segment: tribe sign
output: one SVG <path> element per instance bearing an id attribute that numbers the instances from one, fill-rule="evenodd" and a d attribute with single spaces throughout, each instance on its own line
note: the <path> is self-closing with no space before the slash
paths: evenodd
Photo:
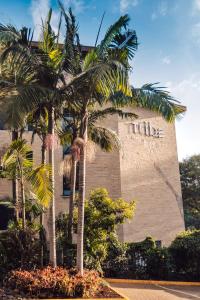
<path id="1" fill-rule="evenodd" d="M 146 122 L 145 121 L 141 122 L 135 123 L 130 123 L 126 124 L 128 127 L 128 133 L 131 134 L 138 134 L 146 136 L 158 138 L 162 138 L 164 137 L 164 133 L 162 129 L 156 128 L 151 125 L 150 122 Z"/>

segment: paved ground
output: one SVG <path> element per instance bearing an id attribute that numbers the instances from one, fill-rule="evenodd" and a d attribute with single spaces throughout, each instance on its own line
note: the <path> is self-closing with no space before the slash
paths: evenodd
<path id="1" fill-rule="evenodd" d="M 124 294 L 126 296 L 131 300 L 179 300 L 190 299 L 192 300 L 196 299 L 200 299 L 200 287 L 190 286 L 171 286 L 151 285 L 135 284 L 115 283 L 110 284 L 110 285 L 120 292 Z"/>

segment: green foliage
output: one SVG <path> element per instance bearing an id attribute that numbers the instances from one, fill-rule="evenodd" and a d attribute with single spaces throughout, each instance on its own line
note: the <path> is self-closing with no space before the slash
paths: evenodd
<path id="1" fill-rule="evenodd" d="M 85 270 L 84 276 L 82 276 L 74 270 L 67 270 L 59 267 L 55 268 L 48 267 L 43 269 L 38 269 L 31 271 L 26 271 L 22 270 L 17 271 L 13 271 L 8 275 L 4 281 L 4 286 L 9 289 L 17 291 L 21 296 L 39 298 L 67 297 L 74 298 L 81 297 L 86 298 L 93 297 L 101 288 L 102 281 L 98 274 L 94 271 L 89 271 Z"/>
<path id="2" fill-rule="evenodd" d="M 118 199 L 114 200 L 110 198 L 106 189 L 100 188 L 91 192 L 89 198 L 85 203 L 85 238 L 84 242 L 85 246 L 85 264 L 88 268 L 92 268 L 102 272 L 102 267 L 105 260 L 106 260 L 105 265 L 109 266 L 109 259 L 105 259 L 109 256 L 115 261 L 116 269 L 119 262 L 125 254 L 126 246 L 119 242 L 116 232 L 118 225 L 122 224 L 127 220 L 132 218 L 135 210 L 135 204 L 133 201 L 129 203 L 122 199 Z M 68 228 L 68 214 L 60 214 L 56 220 L 57 244 L 58 242 L 59 247 L 64 249 L 64 263 L 70 267 L 70 259 L 73 266 L 74 258 L 73 254 L 75 253 L 73 245 L 69 245 L 67 236 Z M 77 206 L 74 212 L 74 228 L 76 232 L 77 220 Z M 109 249 L 114 249 L 115 254 L 111 254 L 112 251 Z"/>
<path id="3" fill-rule="evenodd" d="M 96 263 L 96 267 L 100 272 L 101 266 L 108 254 L 108 248 L 111 240 L 116 238 L 116 232 L 117 226 L 124 223 L 127 219 L 131 219 L 133 216 L 135 207 L 135 203 L 133 201 L 129 203 L 122 199 L 118 199 L 114 200 L 110 198 L 107 190 L 102 188 L 98 188 L 91 192 L 88 200 L 86 200 L 85 207 L 85 242 L 86 260 L 89 267 L 93 267 Z M 77 216 L 76 211 L 74 221 L 76 224 Z"/>
<path id="4" fill-rule="evenodd" d="M 146 272 L 146 271 L 148 252 L 156 248 L 155 242 L 151 237 L 147 237 L 144 241 L 140 242 L 133 243 L 129 243 L 128 246 L 127 254 L 129 259 L 128 263 L 129 265 L 129 273 L 131 277 L 140 278 L 147 278 L 145 277 L 149 275 Z"/>
<path id="5" fill-rule="evenodd" d="M 108 253 L 106 258 L 103 263 L 102 270 L 103 268 L 104 276 L 107 277 L 120 277 L 125 278 L 128 274 L 129 270 L 128 259 L 127 251 L 129 246 L 125 243 L 119 241 L 117 236 L 112 235 L 114 236 L 113 237 L 109 242 L 108 249 Z"/>
<path id="6" fill-rule="evenodd" d="M 39 256 L 40 243 L 38 237 L 38 230 L 30 228 L 26 228 L 26 230 L 21 229 L 21 226 L 17 227 L 12 225 L 7 231 L 2 231 L 0 234 L 0 270 L 1 268 L 0 280 L 8 271 L 20 268 L 32 268 L 39 265 L 40 261 Z"/>
<path id="7" fill-rule="evenodd" d="M 170 254 L 167 248 L 152 248 L 154 249 L 149 249 L 146 254 L 146 262 L 145 273 L 149 280 L 150 279 L 165 280 L 170 278 L 171 275 L 172 277 L 173 271 L 172 266 L 172 262 Z"/>
<path id="8" fill-rule="evenodd" d="M 186 228 L 193 228 L 200 229 L 200 155 L 194 155 L 189 158 L 183 160 L 183 162 L 180 162 L 180 168 L 181 182 L 183 202 L 184 211 Z"/>
<path id="9" fill-rule="evenodd" d="M 169 248 L 170 254 L 171 252 L 174 267 L 176 275 L 182 279 L 183 278 L 187 280 L 198 280 L 200 275 L 200 230 L 194 230 L 192 231 L 188 230 L 178 235 Z"/>
<path id="10" fill-rule="evenodd" d="M 33 160 L 27 157 L 27 153 L 31 152 L 32 150 L 25 140 L 17 140 L 12 142 L 8 148 L 2 160 L 3 172 L 6 178 L 11 179 L 25 180 L 27 197 L 32 198 L 38 201 L 42 205 L 47 207 L 51 198 L 52 193 L 51 189 L 51 185 L 49 179 L 51 172 L 51 168 L 47 165 L 33 166 Z"/>

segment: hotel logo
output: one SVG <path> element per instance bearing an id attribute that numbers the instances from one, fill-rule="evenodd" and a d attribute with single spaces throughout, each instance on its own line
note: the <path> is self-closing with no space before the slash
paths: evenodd
<path id="1" fill-rule="evenodd" d="M 150 137 L 158 138 L 162 138 L 164 137 L 164 133 L 162 129 L 153 127 L 150 123 L 151 122 L 147 122 L 143 121 L 143 122 L 134 123 L 130 123 L 126 124 L 128 128 L 128 133 L 131 134 L 137 134 Z"/>

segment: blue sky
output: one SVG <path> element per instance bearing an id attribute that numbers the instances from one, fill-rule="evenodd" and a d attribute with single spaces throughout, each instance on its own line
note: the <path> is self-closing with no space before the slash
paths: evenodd
<path id="1" fill-rule="evenodd" d="M 101 17 L 104 11 L 106 12 L 102 30 L 102 34 L 105 33 L 106 28 L 116 20 L 121 14 L 128 13 L 131 18 L 131 27 L 135 29 L 137 33 L 140 46 L 132 63 L 133 67 L 133 72 L 131 75 L 131 83 L 136 86 L 151 82 L 161 82 L 161 86 L 167 86 L 169 91 L 186 106 L 188 110 L 183 119 L 176 122 L 179 160 L 190 155 L 200 153 L 200 45 L 200 0 L 62 0 L 66 7 L 72 6 L 78 20 L 81 42 L 83 44 L 93 45 L 95 41 L 96 35 Z M 14 24 L 19 28 L 23 25 L 35 28 L 35 39 L 38 36 L 40 20 L 46 16 L 49 6 L 52 6 L 54 10 L 53 21 L 53 26 L 56 27 L 59 13 L 56 0 L 0 0 L 0 22 Z"/>

